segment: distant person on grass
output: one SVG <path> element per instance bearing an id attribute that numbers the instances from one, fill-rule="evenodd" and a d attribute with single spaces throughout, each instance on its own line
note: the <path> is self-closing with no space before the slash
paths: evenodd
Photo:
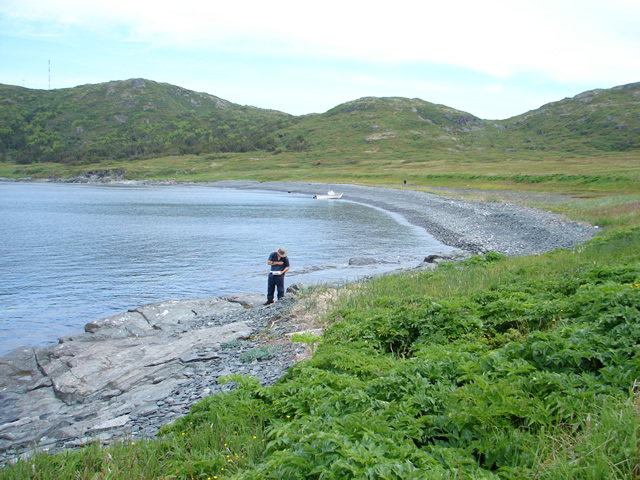
<path id="1" fill-rule="evenodd" d="M 271 253 L 266 263 L 272 267 L 268 277 L 267 301 L 264 305 L 274 304 L 274 294 L 277 287 L 277 299 L 279 300 L 284 297 L 285 291 L 284 285 L 285 273 L 289 270 L 290 266 L 286 250 L 280 246 L 276 251 Z"/>

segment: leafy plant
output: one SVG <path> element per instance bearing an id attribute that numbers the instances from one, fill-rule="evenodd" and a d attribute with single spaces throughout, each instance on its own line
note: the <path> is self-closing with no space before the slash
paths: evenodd
<path id="1" fill-rule="evenodd" d="M 308 332 L 301 334 L 294 334 L 291 338 L 291 342 L 299 342 L 307 344 L 310 348 L 312 357 L 315 353 L 315 349 L 316 345 L 322 341 L 322 337 L 313 334 Z"/>

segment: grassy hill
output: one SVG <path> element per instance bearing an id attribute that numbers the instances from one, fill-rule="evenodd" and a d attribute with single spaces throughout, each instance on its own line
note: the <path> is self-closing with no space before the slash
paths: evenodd
<path id="1" fill-rule="evenodd" d="M 81 164 L 117 159 L 130 160 L 166 155 L 199 154 L 205 152 L 268 150 L 273 148 L 269 143 L 269 133 L 293 122 L 293 117 L 284 113 L 237 105 L 214 96 L 142 79 L 134 79 L 49 91 L 30 90 L 18 87 L 0 86 L 0 151 L 4 160 L 24 164 L 40 162 L 53 162 Z"/>
<path id="2" fill-rule="evenodd" d="M 590 150 L 607 151 L 627 151 L 640 149 L 640 83 L 634 83 L 605 90 L 595 90 L 582 93 L 574 97 L 545 105 L 538 109 L 497 123 L 506 129 L 501 131 L 510 143 L 509 148 L 518 148 L 528 150 L 560 150 L 570 152 L 586 152 Z M 493 134 L 492 139 L 500 136 Z"/>
<path id="3" fill-rule="evenodd" d="M 317 163 L 321 159 L 346 159 L 353 164 L 395 160 L 420 162 L 442 158 L 471 158 L 487 161 L 525 154 L 537 156 L 551 152 L 580 154 L 639 151 L 640 145 L 640 83 L 583 93 L 507 120 L 488 121 L 458 110 L 417 99 L 367 97 L 337 106 L 325 113 L 295 117 L 281 112 L 237 105 L 214 96 L 143 79 L 134 79 L 50 91 L 32 90 L 10 86 L 0 86 L 0 153 L 2 161 L 21 164 L 53 162 L 65 164 L 97 164 L 109 161 L 130 161 L 169 156 L 254 152 L 270 154 L 298 153 L 301 162 Z"/>
<path id="4" fill-rule="evenodd" d="M 612 89 L 586 92 L 575 97 L 546 105 L 539 109 L 506 120 L 492 121 L 480 119 L 468 113 L 417 99 L 393 98 L 365 98 L 340 105 L 323 114 L 305 118 L 287 129 L 307 139 L 311 144 L 311 151 L 333 152 L 358 156 L 370 155 L 398 156 L 413 159 L 447 155 L 471 155 L 479 159 L 494 157 L 502 158 L 517 152 L 532 154 L 544 152 L 563 152 L 586 153 L 637 150 L 640 146 L 640 82 Z"/>

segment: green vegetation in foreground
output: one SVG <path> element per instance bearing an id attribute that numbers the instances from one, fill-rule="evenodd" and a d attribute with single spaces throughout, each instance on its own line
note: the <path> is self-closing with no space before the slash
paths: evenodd
<path id="1" fill-rule="evenodd" d="M 190 414 L 162 430 L 159 440 L 124 441 L 105 450 L 94 446 L 53 456 L 41 455 L 0 471 L 2 479 L 90 478 L 95 479 L 394 479 L 637 478 L 640 467 L 640 401 L 636 383 L 640 375 L 640 226 L 611 232 L 571 251 L 560 250 L 537 256 L 509 258 L 493 253 L 456 264 L 442 265 L 433 272 L 385 276 L 374 281 L 345 287 L 327 323 L 328 329 L 313 358 L 295 365 L 275 386 L 262 388 L 254 378 L 234 375 L 224 380 L 238 382 L 235 390 L 207 398 L 193 407 Z"/>

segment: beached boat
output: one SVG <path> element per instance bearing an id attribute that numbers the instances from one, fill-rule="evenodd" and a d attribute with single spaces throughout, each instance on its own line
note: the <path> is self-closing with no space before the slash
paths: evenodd
<path id="1" fill-rule="evenodd" d="M 315 199 L 339 199 L 341 198 L 343 194 L 341 193 L 335 193 L 334 191 L 330 190 L 329 190 L 327 194 L 318 194 L 313 197 Z"/>

